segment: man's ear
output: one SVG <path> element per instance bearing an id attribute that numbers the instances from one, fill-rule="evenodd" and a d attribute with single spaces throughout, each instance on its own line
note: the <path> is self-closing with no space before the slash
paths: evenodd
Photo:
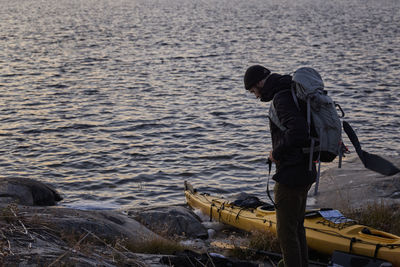
<path id="1" fill-rule="evenodd" d="M 258 88 L 262 88 L 264 85 L 266 79 L 263 79 L 261 80 L 256 84 Z"/>

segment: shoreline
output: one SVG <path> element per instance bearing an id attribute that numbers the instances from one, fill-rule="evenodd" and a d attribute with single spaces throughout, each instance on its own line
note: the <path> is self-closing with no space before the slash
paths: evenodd
<path id="1" fill-rule="evenodd" d="M 245 239 L 243 233 L 220 224 L 202 221 L 197 214 L 184 205 L 177 205 L 127 209 L 123 210 L 85 210 L 73 209 L 60 206 L 45 206 L 17 205 L 7 196 L 0 205 L 1 216 L 0 221 L 0 245 L 2 249 L 0 255 L 0 263 L 6 266 L 20 264 L 27 266 L 119 266 L 124 265 L 137 266 L 166 266 L 160 263 L 163 256 L 171 259 L 174 250 L 183 250 L 188 249 L 202 253 L 213 251 L 224 253 L 211 245 L 213 240 L 222 240 Z M 355 209 L 372 202 L 384 201 L 394 204 L 400 204 L 400 174 L 388 177 L 377 174 L 364 168 L 358 158 L 353 157 L 345 160 L 341 169 L 333 165 L 325 169 L 321 174 L 319 193 L 316 197 L 316 206 L 338 209 L 351 208 Z M 148 245 L 152 246 L 152 252 L 146 253 L 139 250 Z M 272 266 L 269 262 L 262 263 L 258 262 L 256 266 Z M 400 159 L 389 159 L 396 165 L 400 165 Z M 3 184 L 0 189 L 4 191 L 8 187 Z M 25 199 L 35 199 L 34 195 Z M 29 188 L 22 192 L 28 194 Z"/>

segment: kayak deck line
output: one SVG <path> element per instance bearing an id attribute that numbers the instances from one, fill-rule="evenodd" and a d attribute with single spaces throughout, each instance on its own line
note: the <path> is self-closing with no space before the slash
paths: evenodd
<path id="1" fill-rule="evenodd" d="M 335 251 L 339 251 L 348 252 L 357 255 L 361 255 L 389 261 L 395 266 L 400 267 L 400 237 L 398 236 L 362 225 L 357 224 L 354 220 L 339 217 L 343 223 L 336 223 L 328 220 L 321 215 L 325 210 L 329 213 L 340 212 L 329 209 L 316 209 L 308 211 L 304 221 L 308 246 L 317 251 L 324 254 L 331 255 Z M 265 210 L 260 206 L 256 208 L 245 208 L 236 206 L 229 200 L 203 193 L 199 193 L 190 184 L 185 182 L 185 195 L 188 205 L 196 209 L 200 209 L 202 213 L 218 221 L 249 232 L 256 230 L 266 231 L 267 229 L 276 235 L 276 217 L 275 210 Z"/>

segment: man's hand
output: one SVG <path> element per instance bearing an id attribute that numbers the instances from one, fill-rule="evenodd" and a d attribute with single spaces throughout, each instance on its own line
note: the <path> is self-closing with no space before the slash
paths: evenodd
<path id="1" fill-rule="evenodd" d="M 278 164 L 279 164 L 279 161 L 278 161 L 273 158 L 272 151 L 273 153 L 272 149 L 269 154 L 269 158 L 273 163 Z"/>

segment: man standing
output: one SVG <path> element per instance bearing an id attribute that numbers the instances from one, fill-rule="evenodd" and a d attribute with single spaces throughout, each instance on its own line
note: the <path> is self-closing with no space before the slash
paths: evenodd
<path id="1" fill-rule="evenodd" d="M 273 150 L 269 153 L 269 159 L 276 164 L 276 172 L 273 178 L 275 182 L 274 193 L 275 197 L 278 238 L 283 256 L 283 261 L 278 264 L 288 267 L 303 267 L 308 266 L 308 251 L 305 234 L 304 219 L 308 191 L 316 178 L 316 170 L 314 162 L 310 171 L 309 164 L 309 154 L 303 153 L 303 148 L 310 146 L 310 138 L 306 116 L 306 103 L 298 99 L 300 110 L 296 106 L 291 90 L 292 82 L 292 76 L 272 73 L 265 67 L 259 65 L 255 65 L 248 68 L 244 77 L 245 88 L 254 94 L 260 101 L 267 102 L 272 101 L 272 105 L 281 125 L 277 125 L 270 119 L 270 129 Z"/>

